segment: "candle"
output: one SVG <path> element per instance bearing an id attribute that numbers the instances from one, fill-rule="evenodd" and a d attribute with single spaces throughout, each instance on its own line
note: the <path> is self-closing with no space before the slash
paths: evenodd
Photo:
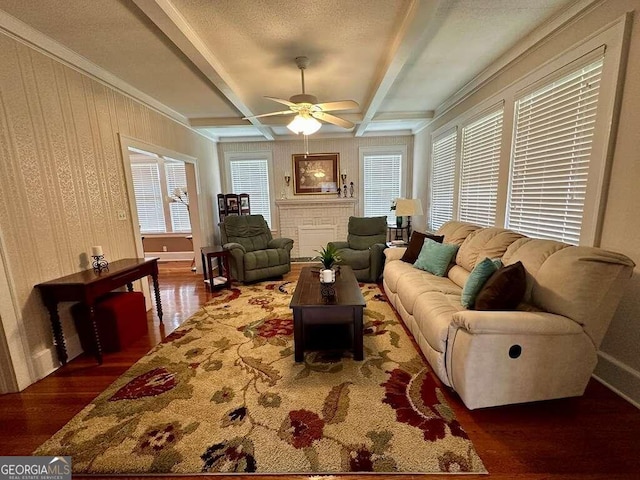
<path id="1" fill-rule="evenodd" d="M 101 246 L 91 246 L 92 256 L 103 256 L 103 250 Z"/>
<path id="2" fill-rule="evenodd" d="M 322 279 L 323 283 L 331 283 L 333 280 L 332 276 L 333 274 L 332 270 L 328 269 L 326 269 L 322 271 Z"/>
<path id="3" fill-rule="evenodd" d="M 288 172 L 285 172 L 285 177 L 290 177 L 290 172 L 286 171 Z"/>
<path id="4" fill-rule="evenodd" d="M 342 172 L 342 175 L 346 176 L 347 175 L 347 171 L 345 168 Z"/>

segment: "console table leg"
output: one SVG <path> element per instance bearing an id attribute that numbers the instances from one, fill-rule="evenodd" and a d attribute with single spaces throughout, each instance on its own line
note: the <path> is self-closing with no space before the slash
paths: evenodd
<path id="1" fill-rule="evenodd" d="M 156 273 L 152 275 L 152 279 L 154 288 L 156 302 L 156 306 L 158 315 L 160 322 L 161 324 L 162 322 L 162 318 L 163 314 L 161 302 L 160 289 L 159 291 L 158 274 Z"/>
<path id="2" fill-rule="evenodd" d="M 55 341 L 55 345 L 58 358 L 62 365 L 66 365 L 68 358 L 64 336 L 57 307 L 57 301 L 47 301 L 46 304 L 49 314 Z"/>
<path id="3" fill-rule="evenodd" d="M 89 315 L 93 330 L 94 337 L 95 343 L 95 356 L 98 364 L 102 364 L 103 362 L 102 352 L 100 339 L 95 316 L 95 309 L 94 305 L 89 305 Z"/>

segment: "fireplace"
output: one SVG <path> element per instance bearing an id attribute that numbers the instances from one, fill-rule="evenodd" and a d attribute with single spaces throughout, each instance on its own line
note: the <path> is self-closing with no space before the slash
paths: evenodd
<path id="1" fill-rule="evenodd" d="M 279 236 L 294 239 L 294 244 L 291 254 L 292 258 L 302 258 L 313 257 L 318 254 L 314 251 L 324 246 L 330 241 L 340 240 L 345 241 L 347 237 L 347 229 L 349 217 L 357 215 L 357 200 L 353 198 L 340 199 L 333 197 L 327 198 L 319 198 L 297 199 L 277 200 L 279 224 Z"/>

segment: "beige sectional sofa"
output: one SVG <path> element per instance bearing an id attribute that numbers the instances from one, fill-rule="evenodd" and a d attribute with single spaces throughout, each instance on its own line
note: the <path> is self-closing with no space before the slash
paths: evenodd
<path id="1" fill-rule="evenodd" d="M 455 260 L 445 277 L 437 277 L 400 260 L 405 248 L 390 248 L 385 250 L 386 258 L 383 279 L 385 292 L 440 379 L 458 393 L 469 409 L 582 395 L 597 362 L 597 351 L 633 270 L 634 263 L 626 256 L 596 248 L 571 246 L 556 241 L 532 239 L 503 228 L 483 228 L 465 223 L 453 221 L 445 224 L 436 234 L 444 236 L 444 242 L 460 244 Z M 463 308 L 460 301 L 463 286 L 475 264 L 486 258 L 500 258 L 505 266 L 521 261 L 527 272 L 527 287 L 523 301 L 516 311 L 476 311 Z"/>

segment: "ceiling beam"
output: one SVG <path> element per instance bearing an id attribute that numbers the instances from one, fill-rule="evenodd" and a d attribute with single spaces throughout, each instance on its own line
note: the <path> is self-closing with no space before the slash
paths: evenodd
<path id="1" fill-rule="evenodd" d="M 170 0 L 133 0 L 138 7 L 193 63 L 212 83 L 243 116 L 248 117 L 255 115 L 244 102 L 241 97 L 239 88 L 217 58 Z M 248 120 L 269 140 L 274 140 L 274 136 L 270 128 L 266 127 L 257 119 Z"/>
<path id="2" fill-rule="evenodd" d="M 422 1 L 418 0 L 412 0 L 401 22 L 389 49 L 387 58 L 379 72 L 375 85 L 367 103 L 363 118 L 355 133 L 356 138 L 362 136 L 373 119 L 402 70 L 409 60 L 413 58 L 424 46 L 427 39 L 437 30 L 436 13 L 443 0 Z"/>

